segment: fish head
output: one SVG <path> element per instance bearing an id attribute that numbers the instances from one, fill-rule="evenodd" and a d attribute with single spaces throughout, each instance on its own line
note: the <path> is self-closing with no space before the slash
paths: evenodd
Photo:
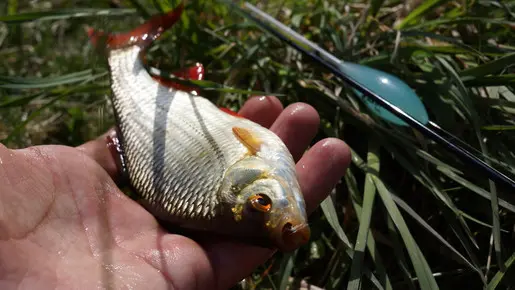
<path id="1" fill-rule="evenodd" d="M 252 235 L 270 241 L 275 247 L 284 252 L 292 251 L 307 243 L 310 237 L 310 230 L 307 220 L 304 200 L 296 176 L 294 166 L 286 170 L 282 170 L 263 161 L 258 158 L 249 158 L 237 164 L 231 173 L 233 193 L 236 198 L 233 202 L 232 213 L 234 218 L 245 227 L 253 231 Z"/>
<path id="2" fill-rule="evenodd" d="M 243 215 L 252 216 L 262 216 L 262 220 L 265 231 L 273 243 L 282 251 L 290 251 L 295 249 L 308 242 L 310 235 L 310 230 L 303 205 L 298 202 L 292 192 L 298 188 L 291 188 L 287 182 L 276 176 L 272 176 L 258 179 L 247 186 L 240 192 L 243 198 L 245 211 Z"/>

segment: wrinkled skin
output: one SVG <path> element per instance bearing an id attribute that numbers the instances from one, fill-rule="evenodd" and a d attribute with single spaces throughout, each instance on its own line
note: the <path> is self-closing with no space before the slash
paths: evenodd
<path id="1" fill-rule="evenodd" d="M 117 176 L 115 163 L 105 145 L 105 136 L 76 148 L 61 146 L 41 146 L 11 151 L 0 144 L 0 289 L 165 289 L 226 289 L 242 279 L 274 253 L 270 250 L 221 239 L 213 239 L 197 242 L 184 236 L 167 233 L 161 229 L 151 215 L 121 192 L 113 181 Z M 246 103 L 239 114 L 270 128 L 285 142 L 296 160 L 299 180 L 310 213 L 314 210 L 343 175 L 349 164 L 350 156 L 349 149 L 342 141 L 334 139 L 322 140 L 304 153 L 318 128 L 319 118 L 315 110 L 306 104 L 294 104 L 284 109 L 275 97 L 255 97 Z"/>

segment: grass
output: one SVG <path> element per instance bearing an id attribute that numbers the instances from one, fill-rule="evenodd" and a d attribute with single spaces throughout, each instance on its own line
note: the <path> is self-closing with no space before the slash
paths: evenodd
<path id="1" fill-rule="evenodd" d="M 208 82 L 198 83 L 203 94 L 218 104 L 235 109 L 242 105 L 251 90 L 277 94 L 285 105 L 300 100 L 316 107 L 322 118 L 321 130 L 315 141 L 330 136 L 344 139 L 353 149 L 353 164 L 331 195 L 311 217 L 313 236 L 309 244 L 290 255 L 277 254 L 234 289 L 272 289 L 297 288 L 304 282 L 327 289 L 433 289 L 437 288 L 506 289 L 513 285 L 515 197 L 508 187 L 490 182 L 484 174 L 462 163 L 460 159 L 411 129 L 389 124 L 373 115 L 349 88 L 326 71 L 218 3 L 200 0 L 188 1 L 181 22 L 156 43 L 148 55 L 151 65 L 164 71 L 198 62 L 205 64 Z M 432 120 L 480 152 L 491 164 L 511 174 L 515 173 L 515 68 L 515 1 L 380 1 L 359 1 L 275 0 L 262 2 L 261 8 L 342 59 L 368 65 L 394 74 L 414 88 L 428 110 Z M 175 7 L 178 1 L 153 0 L 85 1 L 24 1 L 8 0 L 0 5 L 0 141 L 12 148 L 47 143 L 77 145 L 97 136 L 113 125 L 114 121 L 108 98 L 109 90 L 105 64 L 88 43 L 84 30 L 85 25 L 118 31 L 133 27 L 149 15 Z"/>

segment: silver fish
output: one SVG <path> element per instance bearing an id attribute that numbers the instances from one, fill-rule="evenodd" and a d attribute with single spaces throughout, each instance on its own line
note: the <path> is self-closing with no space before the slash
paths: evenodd
<path id="1" fill-rule="evenodd" d="M 149 212 L 159 219 L 186 228 L 238 237 L 285 251 L 291 251 L 306 243 L 310 236 L 304 201 L 296 175 L 294 160 L 284 143 L 271 131 L 249 120 L 225 112 L 203 97 L 165 85 L 151 76 L 144 67 L 141 57 L 156 38 L 177 21 L 183 9 L 182 5 L 168 13 L 156 16 L 129 33 L 108 34 L 90 29 L 88 33 L 93 43 L 102 48 L 104 44 L 110 73 L 112 94 L 111 98 L 117 122 L 122 154 L 130 184 L 141 197 L 141 202 Z"/>

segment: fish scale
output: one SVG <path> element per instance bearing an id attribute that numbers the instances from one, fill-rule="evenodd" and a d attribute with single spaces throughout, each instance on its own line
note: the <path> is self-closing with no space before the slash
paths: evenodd
<path id="1" fill-rule="evenodd" d="M 94 44 L 104 41 L 111 81 L 111 98 L 119 134 L 119 150 L 130 184 L 139 195 L 141 204 L 158 219 L 174 223 L 187 228 L 203 230 L 244 239 L 255 244 L 276 247 L 284 251 L 293 250 L 308 242 L 310 234 L 304 201 L 296 174 L 295 163 L 288 149 L 278 136 L 260 125 L 235 114 L 221 110 L 205 98 L 177 89 L 174 85 L 150 76 L 143 64 L 141 56 L 152 42 L 178 19 L 183 5 L 178 10 L 154 17 L 128 34 L 106 35 L 92 30 L 88 32 Z"/>

